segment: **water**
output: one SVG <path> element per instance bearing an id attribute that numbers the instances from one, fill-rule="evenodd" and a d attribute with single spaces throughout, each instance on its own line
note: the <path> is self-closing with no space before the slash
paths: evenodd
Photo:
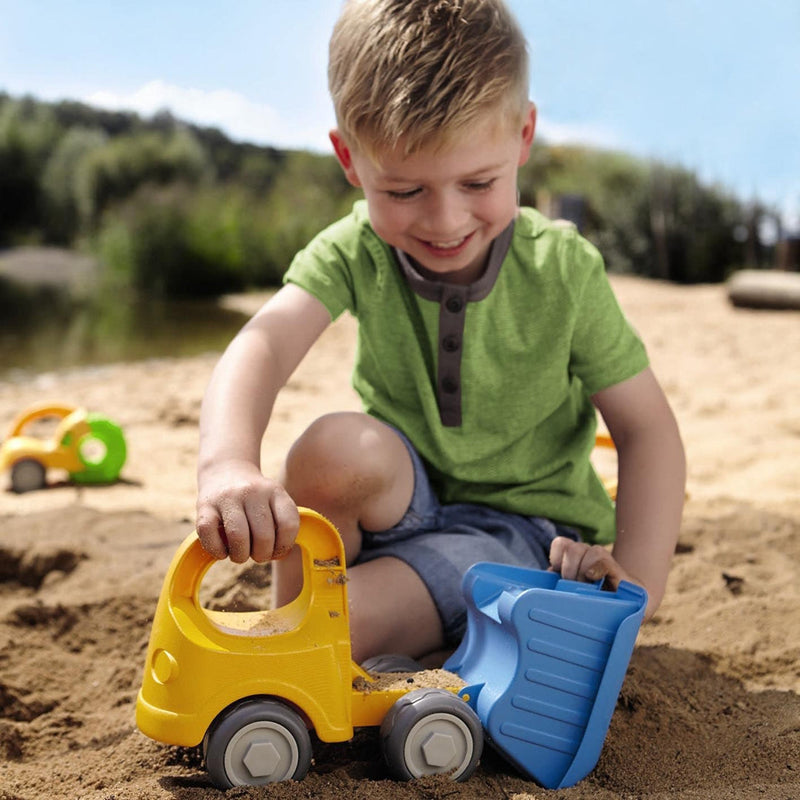
<path id="1" fill-rule="evenodd" d="M 212 301 L 170 301 L 147 299 L 102 298 L 76 303 L 61 293 L 50 291 L 13 298 L 14 302 L 0 305 L 0 380 L 23 379 L 33 374 L 74 367 L 164 357 L 181 357 L 221 351 L 249 317 L 242 313 L 224 308 Z"/>

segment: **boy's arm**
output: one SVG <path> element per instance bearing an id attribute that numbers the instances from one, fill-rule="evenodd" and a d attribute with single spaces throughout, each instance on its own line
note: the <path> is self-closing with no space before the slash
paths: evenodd
<path id="1" fill-rule="evenodd" d="M 685 456 L 677 424 L 667 400 L 649 367 L 634 377 L 599 392 L 592 397 L 614 440 L 618 456 L 618 490 L 616 503 L 617 537 L 610 557 L 605 548 L 574 544 L 565 539 L 557 539 L 550 556 L 553 567 L 567 577 L 594 580 L 606 576 L 614 587 L 624 578 L 646 587 L 649 598 L 645 619 L 651 618 L 661 603 L 679 531 L 685 492 Z"/>
<path id="2" fill-rule="evenodd" d="M 233 561 L 244 562 L 249 557 L 262 561 L 284 554 L 292 545 L 300 523 L 296 505 L 280 485 L 262 474 L 260 468 L 261 443 L 276 397 L 310 347 L 331 321 L 330 314 L 321 302 L 299 287 L 289 284 L 278 291 L 244 327 L 228 347 L 215 368 L 205 393 L 201 409 L 198 472 L 197 529 L 202 544 L 209 553 L 218 558 L 230 556 Z"/>

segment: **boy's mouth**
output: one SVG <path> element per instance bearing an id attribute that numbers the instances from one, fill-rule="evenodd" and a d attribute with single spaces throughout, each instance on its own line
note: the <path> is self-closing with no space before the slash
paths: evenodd
<path id="1" fill-rule="evenodd" d="M 467 235 L 457 239 L 446 241 L 431 241 L 419 239 L 418 241 L 431 253 L 440 256 L 452 256 L 457 255 L 462 251 L 472 238 L 473 234 L 471 233 Z"/>

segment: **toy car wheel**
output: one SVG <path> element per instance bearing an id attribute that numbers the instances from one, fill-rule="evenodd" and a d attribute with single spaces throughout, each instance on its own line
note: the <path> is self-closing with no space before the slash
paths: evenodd
<path id="1" fill-rule="evenodd" d="M 112 483 L 117 480 L 127 457 L 127 450 L 124 435 L 120 427 L 106 418 L 96 414 L 92 414 L 86 417 L 90 432 L 78 442 L 78 457 L 84 468 L 69 475 L 74 483 L 88 484 Z"/>
<path id="2" fill-rule="evenodd" d="M 12 466 L 11 473 L 11 486 L 13 491 L 17 493 L 22 493 L 43 488 L 45 485 L 45 480 L 46 470 L 44 465 L 36 459 L 30 458 L 25 458 L 18 461 Z"/>
<path id="3" fill-rule="evenodd" d="M 311 764 L 312 752 L 310 736 L 305 724 L 297 713 L 281 702 L 262 698 L 252 698 L 233 705 L 221 713 L 211 725 L 203 743 L 207 770 L 215 785 L 221 789 L 244 785 L 259 785 L 287 780 L 300 780 L 305 776 Z"/>
<path id="4" fill-rule="evenodd" d="M 393 777 L 404 781 L 432 774 L 449 774 L 454 781 L 466 781 L 477 767 L 483 748 L 483 733 L 481 723 L 473 710 L 465 701 L 448 691 L 440 689 L 418 689 L 409 693 L 396 702 L 385 717 L 381 727 L 381 741 L 385 760 Z"/>

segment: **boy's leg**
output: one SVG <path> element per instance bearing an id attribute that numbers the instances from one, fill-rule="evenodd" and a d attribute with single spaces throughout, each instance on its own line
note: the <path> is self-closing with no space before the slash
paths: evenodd
<path id="1" fill-rule="evenodd" d="M 315 509 L 330 519 L 339 528 L 349 565 L 361 551 L 361 529 L 380 531 L 391 528 L 403 518 L 410 504 L 414 488 L 414 473 L 407 447 L 393 429 L 365 414 L 345 412 L 325 416 L 312 423 L 287 454 L 282 483 L 297 504 Z M 441 645 L 442 633 L 439 615 L 425 585 L 413 569 L 397 558 L 384 558 L 355 566 L 347 574 L 354 659 L 358 660 L 387 651 L 417 656 Z M 284 559 L 273 563 L 274 596 L 276 605 L 284 605 L 298 594 L 302 577 L 299 552 L 294 550 Z"/>
<path id="2" fill-rule="evenodd" d="M 354 660 L 359 664 L 369 657 L 388 653 L 405 655 L 416 659 L 442 649 L 445 643 L 440 615 L 425 584 L 414 569 L 400 559 L 385 557 L 357 565 L 348 571 L 348 592 L 350 608 L 351 640 Z"/>

